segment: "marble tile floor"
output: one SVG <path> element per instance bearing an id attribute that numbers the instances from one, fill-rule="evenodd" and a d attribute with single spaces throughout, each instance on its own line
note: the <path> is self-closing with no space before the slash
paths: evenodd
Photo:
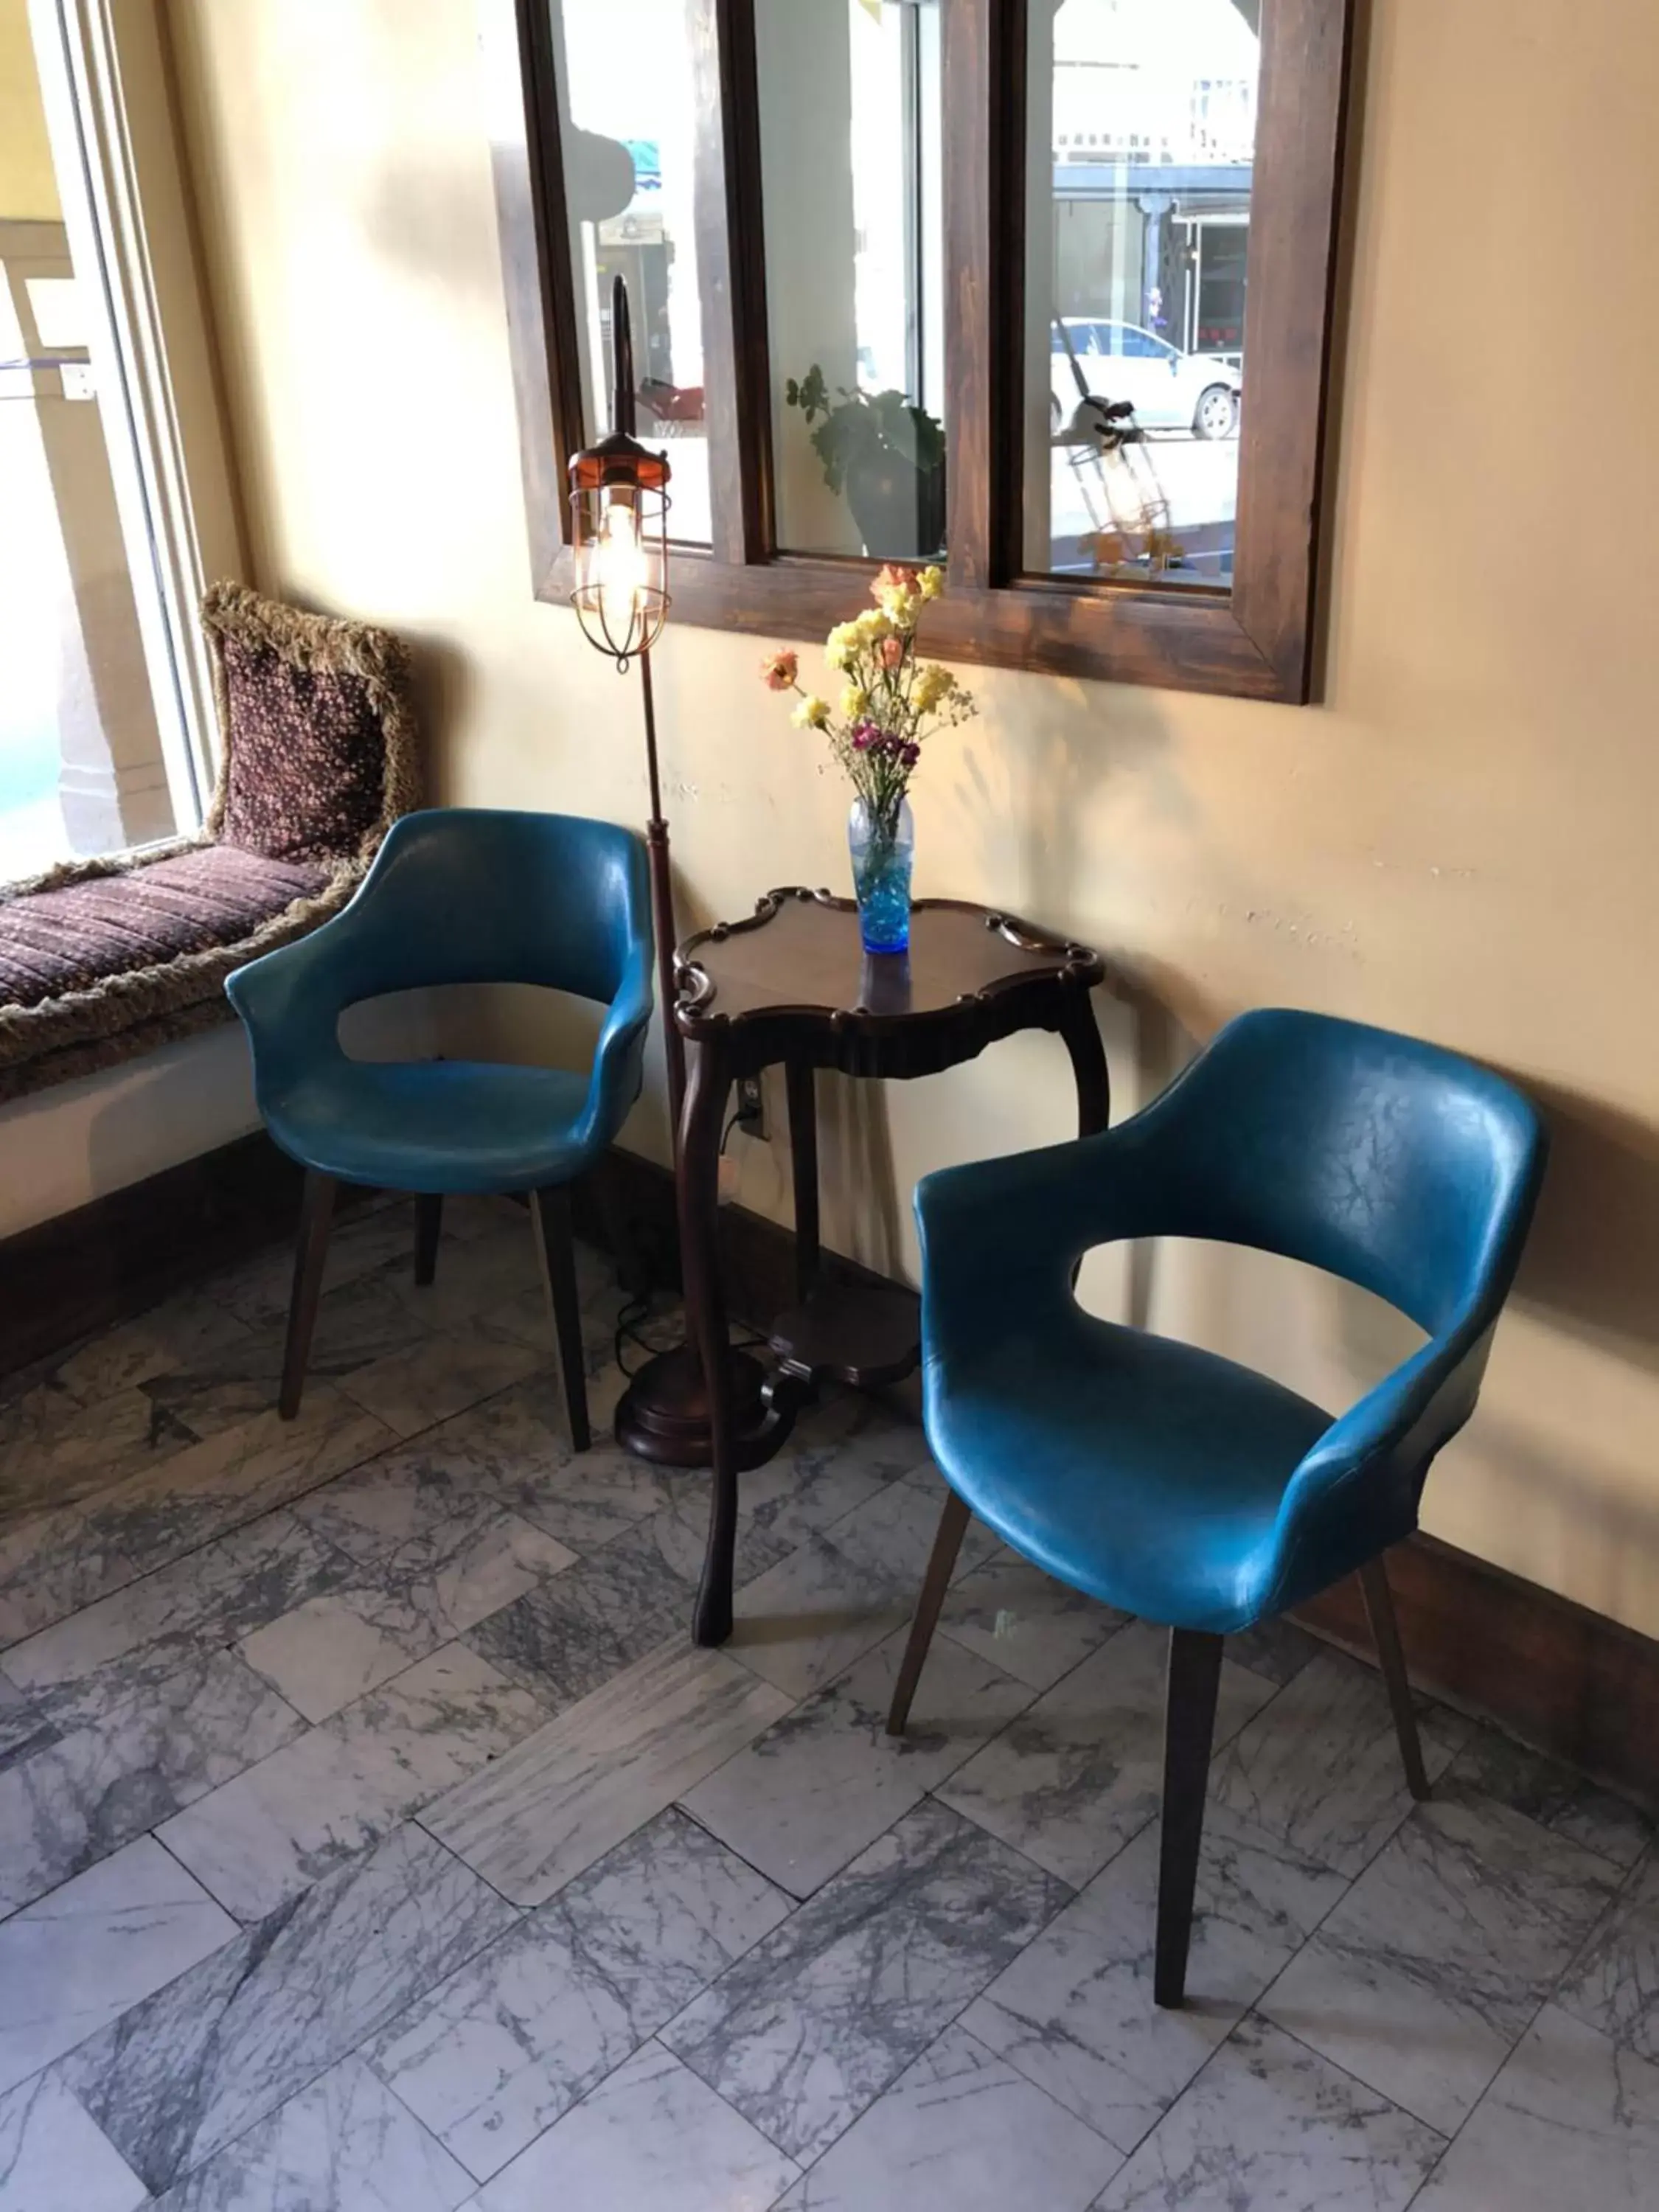
<path id="1" fill-rule="evenodd" d="M 744 1490 L 737 1633 L 719 1654 L 688 1644 L 707 1484 L 641 1466 L 604 1441 L 568 1453 L 525 1219 L 503 1201 L 453 1205 L 433 1290 L 413 1287 L 408 1208 L 375 1206 L 337 1236 L 303 1419 L 286 1428 L 272 1414 L 289 1255 L 270 1251 L 0 1392 L 0 2212 L 999 2212 L 1659 2211 L 1659 1839 L 1638 1810 L 1444 1708 L 1423 1715 L 1434 1801 L 1406 1796 L 1381 1686 L 1367 1669 L 1283 1625 L 1233 1641 L 1224 1680 L 1187 2009 L 1151 2004 L 1162 1663 L 1154 1632 L 1056 1587 L 975 1530 L 965 1549 L 906 1740 L 881 1725 L 940 1494 L 917 1429 L 873 1402 L 829 1399 Z M 584 1255 L 581 1275 L 596 1429 L 619 1391 L 608 1271 Z"/>

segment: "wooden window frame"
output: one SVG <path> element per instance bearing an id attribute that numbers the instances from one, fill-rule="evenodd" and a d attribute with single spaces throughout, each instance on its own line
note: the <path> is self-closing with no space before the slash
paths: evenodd
<path id="1" fill-rule="evenodd" d="M 1097 582 L 1020 572 L 1026 0 L 942 0 L 946 386 L 950 452 L 947 593 L 929 615 L 929 649 L 944 659 L 1297 703 L 1311 696 L 1338 215 L 1353 0 L 1263 0 L 1258 124 L 1248 251 L 1245 350 L 1253 388 L 1242 417 L 1233 579 L 1230 586 Z M 855 608 L 870 562 L 779 552 L 773 538 L 771 412 L 753 0 L 688 0 L 696 114 L 694 216 L 702 306 L 712 520 L 708 548 L 676 547 L 671 578 L 675 619 L 767 637 L 816 639 Z M 549 0 L 481 0 L 490 135 L 536 596 L 568 605 L 573 583 L 565 486 L 568 457 L 583 442 L 575 279 L 568 248 Z"/>

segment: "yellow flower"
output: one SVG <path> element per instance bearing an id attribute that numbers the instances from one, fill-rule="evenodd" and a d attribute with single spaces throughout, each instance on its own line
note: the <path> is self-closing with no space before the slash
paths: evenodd
<path id="1" fill-rule="evenodd" d="M 896 584 L 880 588 L 879 601 L 882 611 L 897 629 L 907 633 L 915 627 L 920 603 L 916 596 L 903 586 Z"/>
<path id="2" fill-rule="evenodd" d="M 854 720 L 864 717 L 869 711 L 870 701 L 867 690 L 862 685 L 848 684 L 843 690 L 840 702 L 840 713 L 845 720 Z"/>
<path id="3" fill-rule="evenodd" d="M 792 714 L 792 722 L 797 728 L 823 728 L 828 721 L 830 710 L 827 702 L 815 695 L 809 695 L 802 700 Z"/>
<path id="4" fill-rule="evenodd" d="M 918 670 L 910 695 L 911 705 L 919 714 L 933 711 L 955 688 L 955 679 L 948 670 L 937 664 L 925 664 Z"/>
<path id="5" fill-rule="evenodd" d="M 919 592 L 923 601 L 931 601 L 939 597 L 943 592 L 945 580 L 943 569 L 939 565 L 928 565 L 921 569 L 917 580 Z"/>
<path id="6" fill-rule="evenodd" d="M 860 643 L 866 646 L 879 641 L 892 634 L 893 623 L 887 613 L 877 608 L 872 608 L 860 613 L 851 625 Z"/>
<path id="7" fill-rule="evenodd" d="M 825 647 L 825 660 L 831 668 L 842 671 L 848 667 L 856 652 L 859 642 L 855 623 L 842 623 L 830 631 Z"/>

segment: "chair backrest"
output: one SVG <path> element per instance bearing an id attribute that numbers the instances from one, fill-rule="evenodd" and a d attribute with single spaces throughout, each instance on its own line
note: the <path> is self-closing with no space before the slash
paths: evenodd
<path id="1" fill-rule="evenodd" d="M 453 982 L 523 982 L 549 986 L 604 1003 L 615 996 L 630 945 L 650 934 L 649 891 L 644 849 L 639 836 L 626 828 L 580 817 L 507 811 L 453 808 L 421 811 L 404 817 L 392 828 L 351 909 L 352 969 L 365 994 Z"/>
<path id="2" fill-rule="evenodd" d="M 1262 1009 L 1231 1021 L 1143 1117 L 1156 1162 L 1159 1225 L 1168 1232 L 1247 1245 L 1313 1264 L 1375 1292 L 1434 1334 L 1461 1318 L 1477 1329 L 1496 1316 L 1511 1281 L 1543 1171 L 1547 1139 L 1537 1110 L 1510 1083 L 1454 1053 L 1404 1036 L 1306 1012 Z"/>

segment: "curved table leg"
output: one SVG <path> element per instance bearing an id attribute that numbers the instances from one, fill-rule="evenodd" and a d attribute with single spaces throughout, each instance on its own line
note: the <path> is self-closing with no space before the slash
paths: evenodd
<path id="1" fill-rule="evenodd" d="M 738 1470 L 734 1444 L 726 1316 L 719 1271 L 717 1238 L 718 1178 L 721 1123 L 730 1079 L 720 1042 L 713 1038 L 698 1042 L 681 1121 L 678 1172 L 682 1262 L 690 1332 L 698 1351 L 705 1378 L 712 1443 L 711 1506 L 708 1549 L 694 1616 L 693 1636 L 699 1645 L 720 1644 L 732 1628 L 733 1569 L 738 1502 Z"/>
<path id="2" fill-rule="evenodd" d="M 1090 996 L 1080 991 L 1068 1000 L 1060 1030 L 1071 1058 L 1078 1096 L 1079 1137 L 1103 1133 L 1109 1126 L 1110 1101 L 1109 1073 L 1103 1048 Z"/>

